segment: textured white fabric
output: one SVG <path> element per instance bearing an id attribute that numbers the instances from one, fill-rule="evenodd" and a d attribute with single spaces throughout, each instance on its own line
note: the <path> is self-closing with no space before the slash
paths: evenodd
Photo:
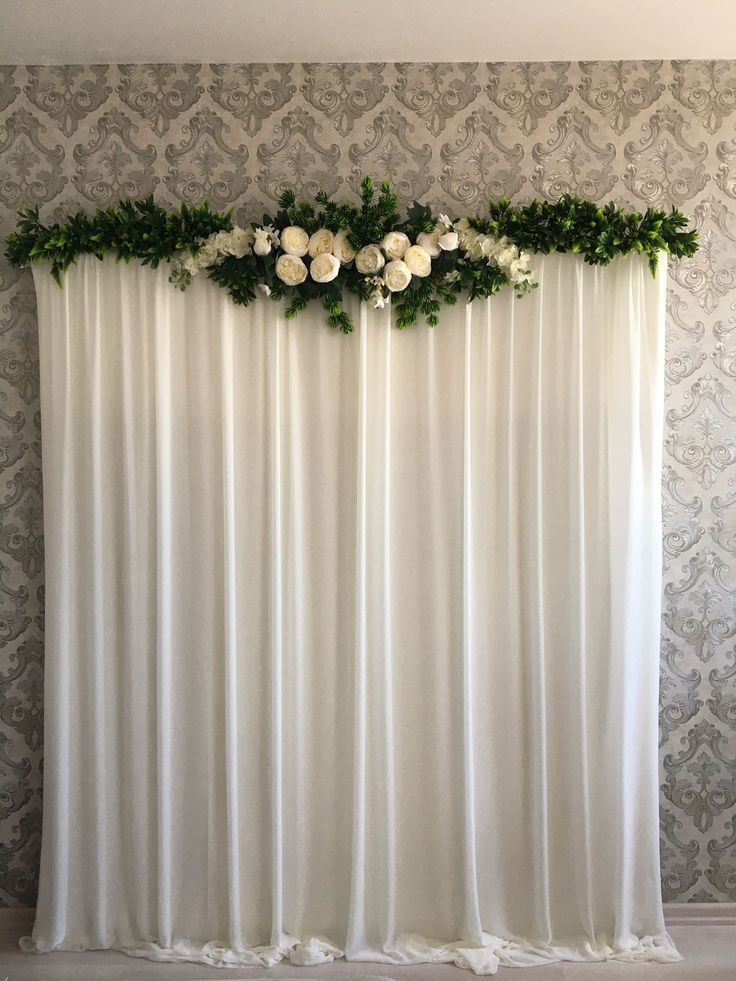
<path id="1" fill-rule="evenodd" d="M 519 301 L 508 291 L 492 300 L 443 309 L 439 328 L 396 331 L 388 312 L 354 307 L 359 329 L 348 338 L 323 327 L 320 309 L 291 322 L 267 299 L 240 310 L 216 286 L 197 281 L 184 296 L 166 282 L 166 272 L 86 258 L 69 271 L 63 291 L 35 266 L 40 324 L 47 587 L 46 755 L 41 889 L 31 950 L 114 947 L 138 956 L 226 965 L 319 964 L 337 957 L 390 963 L 449 962 L 489 975 L 499 967 L 566 960 L 667 960 L 679 957 L 665 933 L 660 902 L 657 805 L 657 698 L 660 591 L 660 492 L 664 269 L 654 281 L 638 258 L 594 270 L 572 255 L 536 260 L 540 289 Z"/>

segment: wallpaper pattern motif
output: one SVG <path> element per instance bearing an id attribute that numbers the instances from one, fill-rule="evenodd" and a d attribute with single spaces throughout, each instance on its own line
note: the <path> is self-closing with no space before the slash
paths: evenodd
<path id="1" fill-rule="evenodd" d="M 555 198 L 565 191 L 639 207 L 676 205 L 694 216 L 703 239 L 697 259 L 671 266 L 668 301 L 664 475 L 664 584 L 661 653 L 661 806 L 662 884 L 666 901 L 736 900 L 736 399 L 736 62 L 555 63 L 543 64 L 361 64 L 0 67 L 0 235 L 10 231 L 16 209 L 37 204 L 47 219 L 153 191 L 164 202 L 209 200 L 216 207 L 234 206 L 240 222 L 256 217 L 290 185 L 306 195 L 320 189 L 354 195 L 363 174 L 391 178 L 404 198 L 418 198 L 457 214 L 481 207 L 488 196 Z M 42 817 L 43 539 L 38 358 L 32 277 L 4 266 L 0 274 L 0 588 L 0 904 L 34 904 Z"/>

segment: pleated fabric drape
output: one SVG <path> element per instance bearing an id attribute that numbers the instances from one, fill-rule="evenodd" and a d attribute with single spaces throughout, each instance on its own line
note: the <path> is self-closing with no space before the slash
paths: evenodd
<path id="1" fill-rule="evenodd" d="M 144 957 L 225 965 L 316 964 L 339 956 L 394 964 L 449 961 L 488 975 L 499 967 L 561 960 L 670 960 L 679 957 L 664 930 L 659 883 L 657 742 L 664 271 L 652 280 L 643 260 L 630 258 L 596 270 L 572 255 L 536 258 L 539 289 L 523 300 L 507 293 L 442 311 L 440 327 L 396 331 L 389 312 L 354 306 L 357 331 L 347 338 L 324 327 L 319 309 L 291 322 L 265 297 L 243 310 L 209 282 L 195 282 L 184 296 L 168 284 L 165 271 L 86 258 L 69 271 L 63 290 L 35 266 L 40 322 L 46 570 L 46 747 L 41 888 L 31 950 L 113 948 Z"/>

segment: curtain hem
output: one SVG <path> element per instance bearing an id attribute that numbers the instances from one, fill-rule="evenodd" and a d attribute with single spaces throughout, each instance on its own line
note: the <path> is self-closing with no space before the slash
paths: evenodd
<path id="1" fill-rule="evenodd" d="M 313 967 L 343 958 L 349 961 L 404 965 L 450 963 L 479 975 L 494 975 L 500 967 L 533 967 L 558 962 L 599 962 L 606 961 L 672 963 L 683 959 L 669 936 L 664 934 L 634 938 L 630 943 L 611 945 L 604 936 L 594 944 L 586 942 L 571 946 L 538 944 L 518 938 L 509 939 L 483 934 L 483 944 L 474 945 L 462 940 L 446 945 L 414 935 L 401 936 L 389 949 L 368 949 L 348 955 L 323 936 L 317 935 L 300 940 L 290 937 L 286 945 L 235 949 L 215 940 L 201 945 L 180 939 L 170 947 L 143 941 L 132 945 L 116 944 L 102 945 L 65 943 L 53 944 L 27 937 L 20 938 L 19 945 L 24 952 L 40 954 L 58 951 L 113 950 L 130 956 L 165 962 L 193 962 L 215 967 L 273 967 L 285 961 L 294 966 Z"/>

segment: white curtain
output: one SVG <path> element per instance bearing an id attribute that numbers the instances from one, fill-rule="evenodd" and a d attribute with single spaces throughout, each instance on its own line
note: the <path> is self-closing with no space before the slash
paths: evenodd
<path id="1" fill-rule="evenodd" d="M 479 972 L 559 960 L 674 960 L 678 956 L 664 930 L 659 885 L 657 737 L 664 271 L 653 281 L 642 259 L 626 259 L 596 270 L 572 255 L 536 259 L 540 288 L 520 301 L 510 294 L 442 310 L 440 327 L 396 331 L 388 312 L 354 306 L 358 330 L 348 338 L 323 327 L 321 309 L 287 322 L 281 307 L 264 298 L 244 310 L 206 281 L 181 294 L 168 284 L 165 271 L 86 258 L 69 272 L 62 291 L 45 271 L 35 272 L 40 318 L 46 566 L 46 752 L 41 890 L 31 950 L 113 948 L 140 956 L 231 965 L 314 964 L 337 957 L 393 963 L 451 961 Z"/>

